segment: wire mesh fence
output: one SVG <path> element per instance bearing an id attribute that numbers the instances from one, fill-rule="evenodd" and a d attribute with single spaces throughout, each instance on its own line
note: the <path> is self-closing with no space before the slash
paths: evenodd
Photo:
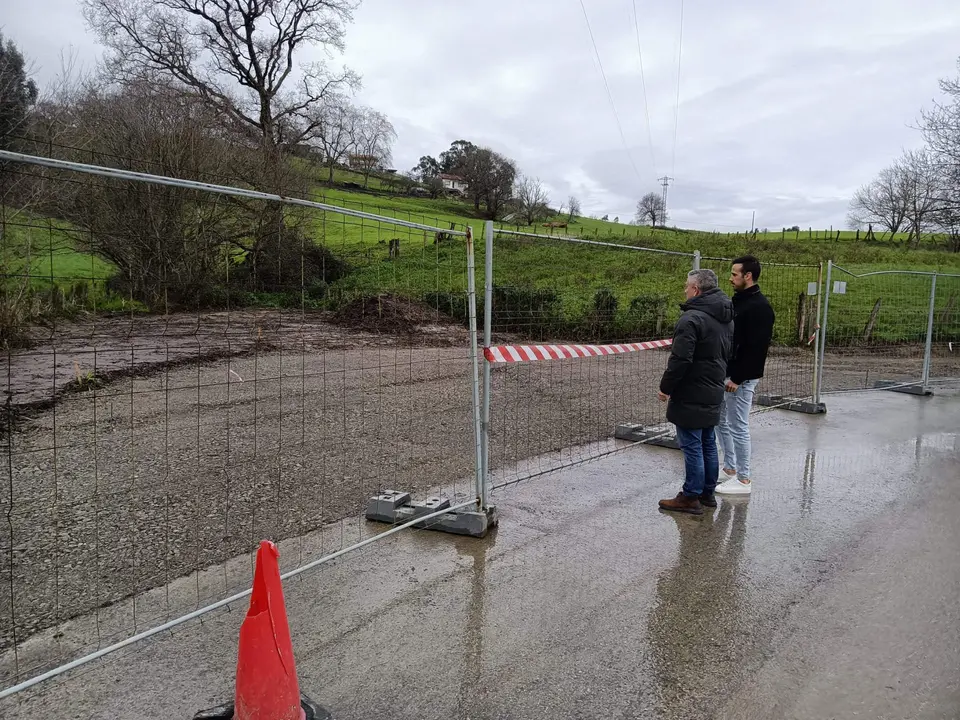
<path id="1" fill-rule="evenodd" d="M 467 228 L 444 219 L 376 209 L 263 198 L 247 187 L 211 188 L 115 173 L 108 167 L 83 168 L 22 158 L 4 163 L 0 210 L 4 407 L 1 448 L 6 468 L 0 503 L 0 688 L 250 588 L 253 551 L 262 537 L 281 541 L 285 571 L 377 535 L 361 516 L 367 498 L 391 487 L 467 501 L 475 498 L 475 426 L 472 414 L 476 347 L 468 330 L 470 299 Z M 59 160 L 90 160 L 63 149 Z"/>
<path id="2" fill-rule="evenodd" d="M 208 177 L 196 167 L 187 183 L 134 172 L 177 169 L 48 145 L 47 156 L 70 164 L 7 155 L 0 170 L 0 333 L 5 394 L 0 443 L 6 467 L 0 502 L 0 686 L 5 686 L 232 597 L 249 586 L 254 548 L 262 537 L 280 540 L 285 571 L 305 566 L 379 536 L 361 517 L 367 498 L 389 488 L 475 503 L 479 414 L 469 228 L 453 219 L 347 200 L 333 191 L 306 200 L 266 195 L 253 187 L 200 185 Z M 698 255 L 610 243 L 500 229 L 487 301 L 492 345 L 534 348 L 489 366 L 488 468 L 497 487 L 614 450 L 616 426 L 625 422 L 669 431 L 656 392 L 669 350 L 619 346 L 669 338 L 680 312 L 684 282 Z M 960 289 L 956 277 L 920 275 L 849 277 L 847 287 L 829 291 L 826 390 L 867 387 L 877 380 L 920 381 L 933 297 L 929 379 L 960 377 Z M 763 393 L 798 398 L 813 395 L 821 267 L 765 264 L 760 283 L 778 315 Z M 724 281 L 730 260 L 702 258 Z M 598 356 L 597 345 L 619 350 Z"/>
<path id="3" fill-rule="evenodd" d="M 625 244 L 603 243 L 500 229 L 494 239 L 492 287 L 492 338 L 494 345 L 531 346 L 530 354 L 514 354 L 513 360 L 491 365 L 490 470 L 496 487 L 602 454 L 617 447 L 613 432 L 621 422 L 653 427 L 665 424 L 664 409 L 655 396 L 669 351 L 662 348 L 636 349 L 596 357 L 598 350 L 579 346 L 609 346 L 670 338 L 680 310 L 686 276 L 693 263 L 693 254 L 655 251 Z"/>
<path id="4" fill-rule="evenodd" d="M 937 278 L 936 294 L 933 315 L 930 360 L 929 381 L 934 384 L 946 382 L 951 383 L 960 382 L 960 275 L 948 274 L 939 274 Z"/>
<path id="5" fill-rule="evenodd" d="M 825 291 L 826 323 L 823 369 L 823 389 L 827 392 L 848 390 L 920 387 L 924 382 L 924 362 L 934 280 L 934 273 L 891 270 L 871 270 L 860 273 L 833 265 Z"/>
<path id="6" fill-rule="evenodd" d="M 772 341 L 763 377 L 758 387 L 757 396 L 760 401 L 777 403 L 789 398 L 802 400 L 815 396 L 817 334 L 820 312 L 820 265 L 789 265 L 766 262 L 761 257 L 761 272 L 758 283 L 774 310 L 776 316 Z M 731 273 L 731 259 L 704 257 L 701 261 L 701 267 L 715 270 L 722 288 L 732 295 L 733 291 L 727 280 Z"/>

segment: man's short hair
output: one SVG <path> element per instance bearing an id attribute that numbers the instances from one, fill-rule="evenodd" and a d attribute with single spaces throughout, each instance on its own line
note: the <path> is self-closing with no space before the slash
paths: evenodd
<path id="1" fill-rule="evenodd" d="M 742 274 L 745 275 L 750 273 L 754 282 L 758 282 L 761 272 L 761 265 L 759 261 L 755 256 L 749 255 L 744 255 L 733 260 L 732 265 L 740 264 L 742 267 Z"/>
<path id="2" fill-rule="evenodd" d="M 718 280 L 714 271 L 710 269 L 700 269 L 698 270 L 693 270 L 688 273 L 688 281 L 692 282 L 699 288 L 701 292 L 705 292 L 714 289 L 718 288 Z"/>

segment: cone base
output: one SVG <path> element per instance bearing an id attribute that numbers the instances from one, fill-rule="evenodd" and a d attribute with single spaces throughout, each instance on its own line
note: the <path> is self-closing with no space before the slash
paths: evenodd
<path id="1" fill-rule="evenodd" d="M 326 710 L 315 703 L 305 695 L 301 693 L 301 708 L 303 712 L 302 716 L 303 720 L 333 720 L 331 714 Z M 201 711 L 194 716 L 193 720 L 233 720 L 234 714 L 234 703 L 229 703 L 206 710 Z"/>

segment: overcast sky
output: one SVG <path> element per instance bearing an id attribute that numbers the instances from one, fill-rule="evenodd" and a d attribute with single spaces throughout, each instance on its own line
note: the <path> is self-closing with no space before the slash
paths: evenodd
<path id="1" fill-rule="evenodd" d="M 645 104 L 632 0 L 583 0 L 621 126 L 608 97 L 579 0 L 364 0 L 348 30 L 345 62 L 364 76 L 358 100 L 389 115 L 399 133 L 393 164 L 407 170 L 424 154 L 437 155 L 458 137 L 489 146 L 515 159 L 523 172 L 543 180 L 555 205 L 573 193 L 581 199 L 584 213 L 631 219 L 640 195 L 659 188 L 657 177 L 672 175 L 669 198 L 671 217 L 681 227 L 749 228 L 754 210 L 758 228 L 843 226 L 848 196 L 905 148 L 921 143 L 911 125 L 938 94 L 937 78 L 956 74 L 960 45 L 960 7 L 955 0 L 806 0 L 780 3 L 769 0 L 685 0 L 679 90 L 679 112 L 676 118 L 680 0 L 636 0 L 646 92 Z M 100 53 L 74 0 L 6 0 L 0 26 L 33 61 L 41 83 L 58 74 L 61 53 L 69 47 L 89 66 Z"/>

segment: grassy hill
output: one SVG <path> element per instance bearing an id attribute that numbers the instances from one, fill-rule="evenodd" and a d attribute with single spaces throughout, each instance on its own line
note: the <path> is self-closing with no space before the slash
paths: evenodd
<path id="1" fill-rule="evenodd" d="M 829 258 L 855 272 L 883 269 L 935 270 L 960 273 L 960 254 L 931 249 L 909 249 L 903 237 L 867 242 L 848 232 L 816 231 L 718 234 L 679 229 L 639 227 L 581 217 L 564 229 L 497 224 L 499 228 L 553 236 L 561 234 L 616 243 L 626 248 L 595 247 L 566 243 L 558 239 L 497 237 L 495 262 L 498 326 L 537 337 L 558 336 L 604 340 L 633 338 L 664 332 L 677 314 L 683 279 L 692 262 L 689 257 L 634 251 L 630 247 L 704 254 L 703 266 L 715 269 L 723 280 L 729 268 L 725 259 L 750 251 L 767 263 L 761 283 L 773 299 L 779 316 L 778 333 L 781 342 L 799 343 L 804 331 L 791 319 L 813 309 L 803 307 L 807 284 L 817 280 L 820 262 Z M 285 293 L 232 296 L 235 304 L 335 308 L 357 297 L 388 292 L 425 301 L 461 319 L 466 311 L 466 271 L 463 239 L 330 212 L 308 211 L 311 237 L 349 265 L 352 272 L 319 292 L 301 293 L 298 286 Z M 84 253 L 67 225 L 50 219 L 26 216 L 4 224 L 2 258 L 8 274 L 30 274 L 32 287 L 56 306 L 84 303 L 103 309 L 131 309 L 130 303 L 107 293 L 104 282 L 114 271 L 108 263 Z M 477 241 L 478 290 L 483 288 L 483 224 L 468 201 L 409 197 L 388 190 L 375 176 L 364 191 L 362 176 L 338 169 L 333 187 L 317 182 L 313 196 L 316 201 L 443 229 L 472 227 Z M 872 337 L 892 341 L 913 339 L 916 322 L 903 320 L 913 312 L 925 315 L 929 295 L 922 282 L 902 276 L 885 276 L 883 280 L 849 284 L 844 317 L 851 337 L 860 336 L 878 299 L 888 299 Z M 958 287 L 946 281 L 937 301 L 948 307 Z M 390 258 L 390 242 L 399 240 L 399 257 Z M 960 331 L 947 316 L 948 331 Z"/>

